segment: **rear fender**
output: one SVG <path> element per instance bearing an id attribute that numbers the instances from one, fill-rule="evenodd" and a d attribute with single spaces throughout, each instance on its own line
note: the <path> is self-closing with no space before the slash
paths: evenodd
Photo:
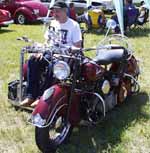
<path id="1" fill-rule="evenodd" d="M 28 21 L 36 20 L 36 16 L 33 14 L 32 10 L 29 9 L 25 7 L 21 7 L 17 9 L 13 15 L 13 18 L 15 18 L 18 13 L 22 13 L 27 17 Z"/>

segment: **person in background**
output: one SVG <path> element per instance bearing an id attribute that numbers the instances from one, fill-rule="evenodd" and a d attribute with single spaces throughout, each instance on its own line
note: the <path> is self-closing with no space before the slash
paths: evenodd
<path id="1" fill-rule="evenodd" d="M 62 44 L 66 45 L 73 46 L 81 48 L 82 41 L 82 37 L 80 28 L 78 23 L 67 16 L 67 6 L 65 2 L 60 0 L 57 0 L 54 4 L 52 8 L 53 10 L 53 15 L 55 19 L 51 21 L 51 22 L 48 29 L 45 34 L 45 38 L 48 39 L 49 30 L 52 29 L 56 32 L 59 32 L 60 34 L 61 40 L 60 40 Z M 39 82 L 41 72 L 43 71 L 48 64 L 42 57 L 45 56 L 45 57 L 49 55 L 45 53 L 44 54 L 38 53 L 30 58 L 28 62 L 27 82 L 27 97 L 21 103 L 20 101 L 20 106 L 33 107 L 37 104 L 39 100 L 38 98 L 42 95 L 44 91 L 41 92 L 39 86 Z"/>
<path id="2" fill-rule="evenodd" d="M 137 10 L 135 6 L 132 1 L 133 0 L 125 0 L 123 10 L 124 26 L 124 31 L 126 31 L 131 26 L 136 23 L 136 22 L 138 15 L 138 8 Z M 120 29 L 118 25 L 119 24 L 117 14 L 114 15 L 110 18 L 113 19 L 116 23 L 117 25 L 115 29 L 114 29 L 116 33 L 120 33 Z"/>
<path id="3" fill-rule="evenodd" d="M 141 25 L 147 21 L 149 14 L 149 10 L 144 1 L 141 1 L 139 9 L 139 15 L 137 21 L 139 25 Z"/>
<path id="4" fill-rule="evenodd" d="M 72 19 L 76 21 L 77 15 L 76 16 L 76 11 L 74 5 L 74 3 L 72 1 L 70 4 L 69 2 L 68 12 L 68 16 Z"/>
<path id="5" fill-rule="evenodd" d="M 85 12 L 81 15 L 77 17 L 77 21 L 80 23 L 85 23 L 89 31 L 90 30 L 93 28 L 99 29 L 97 31 L 97 32 L 101 32 L 104 28 L 106 23 L 106 20 L 104 12 L 100 9 L 92 6 L 88 6 L 90 7 L 86 8 Z"/>
<path id="6" fill-rule="evenodd" d="M 133 1 L 131 0 L 125 0 L 124 13 L 124 26 L 126 31 L 126 28 L 131 26 L 131 25 L 135 24 L 139 13 L 138 10 L 133 3 Z"/>
<path id="7" fill-rule="evenodd" d="M 106 19 L 104 13 L 101 9 L 97 8 L 94 8 L 88 11 L 88 19 L 89 27 L 94 28 L 96 28 L 98 33 L 102 32 L 104 29 L 106 23 Z"/>
<path id="8" fill-rule="evenodd" d="M 135 7 L 134 3 L 133 5 L 133 0 L 125 0 L 124 11 L 126 11 L 130 9 L 134 9 Z"/>

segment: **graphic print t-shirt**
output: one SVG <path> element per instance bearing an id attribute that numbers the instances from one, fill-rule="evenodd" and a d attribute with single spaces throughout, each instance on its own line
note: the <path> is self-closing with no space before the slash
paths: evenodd
<path id="1" fill-rule="evenodd" d="M 58 23 L 58 21 L 54 20 L 52 21 L 50 27 L 49 25 L 49 30 L 52 30 L 58 33 L 59 33 L 60 37 L 60 40 L 62 44 L 66 44 L 66 45 L 70 46 L 79 41 L 82 40 L 81 31 L 79 26 L 78 23 L 73 20 L 69 18 L 66 20 L 68 21 L 62 24 Z M 48 30 L 45 35 L 46 40 L 48 37 Z"/>

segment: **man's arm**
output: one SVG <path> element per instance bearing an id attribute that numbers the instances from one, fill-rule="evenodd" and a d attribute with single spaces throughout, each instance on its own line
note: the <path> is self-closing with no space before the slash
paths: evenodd
<path id="1" fill-rule="evenodd" d="M 73 45 L 76 47 L 81 48 L 82 46 L 82 41 L 81 40 L 79 41 L 74 43 Z"/>

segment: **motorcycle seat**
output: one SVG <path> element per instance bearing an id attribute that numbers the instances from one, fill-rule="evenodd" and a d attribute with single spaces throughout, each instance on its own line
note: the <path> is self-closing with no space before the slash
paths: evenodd
<path id="1" fill-rule="evenodd" d="M 120 62 L 124 61 L 127 57 L 127 51 L 124 49 L 110 49 L 108 50 L 103 50 L 99 51 L 98 55 L 93 59 L 97 64 L 103 65 L 107 65 L 112 63 L 113 62 Z"/>

